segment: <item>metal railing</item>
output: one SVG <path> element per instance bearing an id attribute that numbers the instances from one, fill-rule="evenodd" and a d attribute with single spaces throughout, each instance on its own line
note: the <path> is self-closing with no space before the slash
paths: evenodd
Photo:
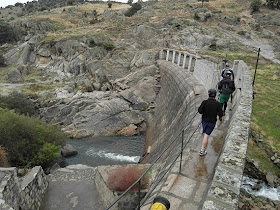
<path id="1" fill-rule="evenodd" d="M 179 173 L 181 173 L 182 163 L 183 154 L 183 150 L 184 150 L 195 133 L 200 126 L 200 123 L 197 124 L 199 125 L 195 125 L 195 129 L 194 130 L 185 143 L 184 141 L 184 137 L 185 131 L 191 124 L 194 119 L 198 113 L 197 111 L 196 113 L 187 124 L 180 133 L 177 134 L 174 138 L 166 147 L 160 154 L 151 164 L 141 176 L 126 190 L 114 201 L 105 209 L 108 210 L 112 207 L 137 184 L 138 184 L 138 205 L 134 208 L 140 209 L 140 208 L 147 200 L 153 191 L 158 185 L 162 180 L 164 177 L 171 169 L 174 165 L 178 158 L 180 157 L 180 160 Z M 162 174 L 156 177 L 154 182 L 142 201 L 141 200 L 140 196 L 141 190 L 141 181 L 143 178 L 149 171 L 159 160 L 165 153 L 167 150 L 176 148 L 174 147 L 177 146 L 171 147 L 172 144 L 176 142 L 176 141 L 179 136 L 181 136 L 181 148 L 179 153 L 177 154 L 168 167 Z M 168 162 L 166 160 L 165 166 L 161 168 L 163 168 L 167 167 Z"/>

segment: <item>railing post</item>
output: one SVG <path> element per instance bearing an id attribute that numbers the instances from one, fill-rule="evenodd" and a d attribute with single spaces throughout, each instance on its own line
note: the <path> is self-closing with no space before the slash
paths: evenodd
<path id="1" fill-rule="evenodd" d="M 188 70 L 190 73 L 191 69 L 192 61 L 193 57 L 194 56 L 190 55 L 188 66 Z"/>
<path id="2" fill-rule="evenodd" d="M 180 66 L 181 56 L 181 52 L 179 52 L 178 61 L 178 66 Z"/>
<path id="3" fill-rule="evenodd" d="M 140 203 L 141 199 L 140 195 L 141 189 L 141 179 L 139 180 L 138 191 L 138 210 L 140 210 Z"/>
<path id="4" fill-rule="evenodd" d="M 164 59 L 164 51 L 165 50 L 161 49 L 159 55 L 159 59 L 162 60 Z"/>
<path id="5" fill-rule="evenodd" d="M 176 51 L 174 48 L 173 50 L 172 63 L 176 62 L 175 61 Z"/>
<path id="6" fill-rule="evenodd" d="M 183 149 L 184 135 L 184 130 L 182 131 L 182 135 L 181 148 L 181 154 L 180 161 L 179 174 L 181 173 L 182 159 Z"/>
<path id="7" fill-rule="evenodd" d="M 188 54 L 184 53 L 183 62 L 183 64 L 182 68 L 185 69 L 186 59 L 187 55 Z"/>
<path id="8" fill-rule="evenodd" d="M 170 60 L 169 59 L 169 54 L 170 50 L 168 49 L 167 48 L 166 61 Z"/>

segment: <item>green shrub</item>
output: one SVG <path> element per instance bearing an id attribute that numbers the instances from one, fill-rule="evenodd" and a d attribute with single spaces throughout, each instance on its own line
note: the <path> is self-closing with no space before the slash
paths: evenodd
<path id="1" fill-rule="evenodd" d="M 217 49 L 217 40 L 212 40 L 211 45 L 210 44 L 209 48 L 214 51 Z"/>
<path id="2" fill-rule="evenodd" d="M 266 4 L 269 8 L 274 9 L 280 9 L 280 0 L 266 0 L 267 3 Z"/>
<path id="3" fill-rule="evenodd" d="M 246 32 L 242 30 L 240 31 L 238 31 L 237 34 L 244 36 L 245 36 Z"/>
<path id="4" fill-rule="evenodd" d="M 142 6 L 140 3 L 135 3 L 131 5 L 133 6 L 132 7 L 128 9 L 125 13 L 125 16 L 130 17 L 132 16 L 143 7 Z"/>
<path id="5" fill-rule="evenodd" d="M 108 8 L 112 8 L 112 2 L 110 1 L 108 1 Z"/>
<path id="6" fill-rule="evenodd" d="M 199 12 L 195 12 L 194 17 L 194 19 L 199 20 L 200 18 L 199 14 L 197 13 Z"/>
<path id="7" fill-rule="evenodd" d="M 252 13 L 257 12 L 259 12 L 262 5 L 262 1 L 260 0 L 252 0 L 251 5 L 250 3 L 250 8 Z"/>
<path id="8" fill-rule="evenodd" d="M 8 161 L 12 166 L 41 165 L 58 157 L 58 154 L 60 147 L 65 141 L 68 137 L 58 128 L 47 124 L 41 120 L 23 115 L 19 115 L 12 111 L 5 109 L 0 109 L 0 145 L 6 149 Z"/>
<path id="9" fill-rule="evenodd" d="M 111 50 L 115 48 L 114 44 L 112 42 L 108 41 L 107 41 L 103 43 L 103 47 L 107 50 Z"/>
<path id="10" fill-rule="evenodd" d="M 95 41 L 93 40 L 95 39 L 90 39 L 89 42 L 89 47 L 95 47 L 96 45 Z"/>
<path id="11" fill-rule="evenodd" d="M 6 66 L 6 64 L 4 56 L 1 54 L 0 55 L 0 67 Z"/>
<path id="12" fill-rule="evenodd" d="M 31 116 L 35 114 L 36 110 L 35 104 L 28 98 L 25 94 L 17 92 L 18 91 L 13 91 L 13 92 L 6 96 L 4 96 L 0 95 L 0 106 L 1 108 L 5 108 L 15 110 L 15 112 L 19 114 L 23 114 Z"/>
<path id="13" fill-rule="evenodd" d="M 205 16 L 206 21 L 207 20 L 211 18 L 212 14 L 211 16 L 211 13 L 206 13 Z"/>

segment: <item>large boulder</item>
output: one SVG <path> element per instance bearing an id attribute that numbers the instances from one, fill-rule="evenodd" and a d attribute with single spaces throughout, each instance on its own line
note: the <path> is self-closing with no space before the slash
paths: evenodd
<path id="1" fill-rule="evenodd" d="M 7 80 L 11 83 L 19 83 L 24 81 L 20 72 L 18 69 L 14 68 L 15 69 L 11 69 L 7 74 Z"/>
<path id="2" fill-rule="evenodd" d="M 70 144 L 66 144 L 61 150 L 61 155 L 66 158 L 73 156 L 78 154 L 77 150 L 71 145 Z"/>

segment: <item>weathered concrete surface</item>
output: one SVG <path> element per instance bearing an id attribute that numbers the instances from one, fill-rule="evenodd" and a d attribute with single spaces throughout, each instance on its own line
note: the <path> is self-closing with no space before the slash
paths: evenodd
<path id="1" fill-rule="evenodd" d="M 215 169 L 223 141 L 224 133 L 224 127 L 227 127 L 231 112 L 228 111 L 222 122 L 217 122 L 216 127 L 209 139 L 206 156 L 199 156 L 199 153 L 201 146 L 202 139 L 201 126 L 196 133 L 196 137 L 191 139 L 183 153 L 183 160 L 181 173 L 179 173 L 180 160 L 178 159 L 168 176 L 161 182 L 160 186 L 156 188 L 154 194 L 162 196 L 168 199 L 171 204 L 171 209 L 197 210 L 202 209 L 208 191 L 210 187 L 213 176 L 215 172 Z M 153 195 L 140 210 L 149 210 L 154 197 Z M 185 138 L 189 137 L 186 133 Z M 201 116 L 198 116 L 199 119 Z"/>
<path id="2" fill-rule="evenodd" d="M 97 210 L 102 209 L 99 196 L 96 190 L 96 186 L 94 181 L 95 177 L 95 168 L 90 167 L 82 165 L 77 165 L 73 166 L 67 166 L 69 167 L 59 169 L 52 174 L 48 176 L 49 182 L 49 186 L 46 194 L 40 208 L 42 210 L 80 210 Z"/>

